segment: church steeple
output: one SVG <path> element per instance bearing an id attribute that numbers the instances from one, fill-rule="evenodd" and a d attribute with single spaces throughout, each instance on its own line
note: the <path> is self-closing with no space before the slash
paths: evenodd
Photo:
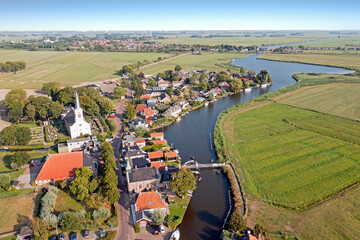
<path id="1" fill-rule="evenodd" d="M 79 104 L 79 99 L 77 91 L 76 92 L 76 98 L 75 105 L 75 109 L 81 109 L 80 102 Z"/>

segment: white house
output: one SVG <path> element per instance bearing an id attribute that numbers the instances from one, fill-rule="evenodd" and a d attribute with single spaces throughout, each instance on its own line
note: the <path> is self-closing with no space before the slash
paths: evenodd
<path id="1" fill-rule="evenodd" d="M 64 118 L 65 125 L 69 134 L 70 134 L 71 138 L 76 138 L 82 135 L 88 134 L 91 135 L 91 128 L 90 123 L 86 122 L 84 119 L 83 115 L 83 111 L 80 105 L 78 95 L 76 91 L 76 96 L 75 109 L 73 108 L 68 112 Z"/>

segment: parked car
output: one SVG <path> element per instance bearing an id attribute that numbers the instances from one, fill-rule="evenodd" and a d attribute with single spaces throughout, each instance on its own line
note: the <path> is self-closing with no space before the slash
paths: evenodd
<path id="1" fill-rule="evenodd" d="M 160 231 L 160 233 L 165 233 L 165 230 L 164 225 L 160 225 L 159 227 Z"/>
<path id="2" fill-rule="evenodd" d="M 106 234 L 105 229 L 104 228 L 100 228 L 99 234 L 100 232 L 100 238 L 105 238 Z"/>
<path id="3" fill-rule="evenodd" d="M 76 232 L 71 232 L 70 235 L 70 240 L 76 240 L 77 239 Z"/>
<path id="4" fill-rule="evenodd" d="M 109 116 L 109 118 L 115 118 L 115 113 L 111 113 Z"/>
<path id="5" fill-rule="evenodd" d="M 160 229 L 158 225 L 153 225 L 152 227 L 153 231 L 153 235 L 158 235 L 160 233 Z"/>
<path id="6" fill-rule="evenodd" d="M 65 240 L 65 236 L 62 232 L 60 235 L 59 233 L 59 240 Z"/>
<path id="7" fill-rule="evenodd" d="M 84 237 L 90 236 L 89 235 L 89 230 L 86 229 L 82 231 L 83 238 Z"/>
<path id="8" fill-rule="evenodd" d="M 58 240 L 58 236 L 56 235 L 55 235 L 51 237 L 51 240 Z"/>

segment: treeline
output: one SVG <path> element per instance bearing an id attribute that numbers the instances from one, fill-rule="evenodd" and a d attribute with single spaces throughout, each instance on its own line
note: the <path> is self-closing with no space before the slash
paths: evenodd
<path id="1" fill-rule="evenodd" d="M 25 70 L 26 68 L 26 63 L 23 61 L 18 61 L 10 62 L 12 61 L 8 61 L 4 63 L 0 62 L 0 72 L 6 72 L 4 73 L 12 72 L 16 73 L 18 71 Z"/>

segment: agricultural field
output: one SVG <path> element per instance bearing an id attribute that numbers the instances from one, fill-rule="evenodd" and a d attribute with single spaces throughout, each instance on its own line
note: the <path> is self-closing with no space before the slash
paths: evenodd
<path id="1" fill-rule="evenodd" d="M 337 54 L 338 55 L 320 54 L 267 54 L 259 57 L 259 58 L 264 59 L 280 61 L 291 62 L 296 62 L 313 64 L 331 66 L 341 67 L 348 68 L 356 70 L 360 70 L 360 55 L 351 55 L 345 54 L 341 55 Z"/>
<path id="2" fill-rule="evenodd" d="M 259 34 L 249 34 L 248 38 L 241 35 L 234 37 L 229 37 L 193 38 L 190 36 L 193 34 L 173 35 L 164 35 L 165 39 L 159 39 L 154 41 L 157 42 L 167 44 L 190 44 L 219 45 L 223 44 L 236 45 L 236 46 L 273 45 L 293 43 L 300 42 L 317 40 L 331 37 L 335 37 L 333 35 L 322 33 L 324 34 L 318 33 L 320 34 L 306 34 L 303 36 L 291 36 L 277 37 L 263 36 Z M 204 34 L 201 36 L 206 36 L 210 34 L 208 33 Z M 216 33 L 212 34 L 215 35 Z"/>
<path id="3" fill-rule="evenodd" d="M 13 198 L 0 201 L 0 216 L 2 216 L 0 219 L 0 233 L 10 232 L 15 231 L 19 231 L 21 227 L 26 225 L 29 223 L 30 217 L 32 213 L 33 201 L 34 195 L 29 195 L 29 196 Z"/>
<path id="4" fill-rule="evenodd" d="M 28 65 L 25 71 L 19 72 L 15 74 L 11 73 L 4 74 L 0 74 L 0 80 L 1 84 L 0 88 L 21 88 L 40 89 L 44 82 L 57 81 L 61 82 L 65 86 L 74 85 L 86 82 L 99 81 L 120 77 L 116 73 L 123 65 L 135 63 L 146 59 L 150 61 L 156 60 L 159 57 L 171 57 L 171 54 L 155 53 L 120 53 L 98 52 L 69 52 L 47 51 L 34 51 L 12 50 L 0 50 L 0 62 L 24 60 Z"/>
<path id="5" fill-rule="evenodd" d="M 309 109 L 333 115 L 351 119 L 356 120 L 360 120 L 360 84 L 356 83 L 335 83 L 333 84 L 321 85 L 314 87 L 300 89 L 302 91 L 298 91 L 285 98 L 280 99 L 278 102 L 285 104 L 307 109 Z"/>
<path id="6" fill-rule="evenodd" d="M 289 236 L 295 236 L 299 239 L 312 239 L 316 240 L 329 239 L 357 239 L 360 234 L 359 206 L 360 198 L 360 188 L 358 187 L 346 192 L 314 208 L 304 212 L 298 212 L 290 211 L 271 205 L 262 202 L 250 200 L 249 203 L 248 225 L 252 226 L 258 223 L 262 223 L 269 229 L 272 234 L 281 235 L 285 233 Z M 275 239 L 272 235 L 271 239 Z"/>
<path id="7" fill-rule="evenodd" d="M 226 70 L 226 66 L 216 66 L 219 65 L 224 64 L 230 61 L 235 58 L 240 58 L 245 57 L 251 54 L 239 53 L 204 53 L 201 55 L 190 55 L 190 54 L 177 57 L 168 61 L 164 61 L 160 63 L 143 67 L 139 70 L 147 74 L 156 74 L 170 69 L 173 70 L 176 65 L 180 65 L 185 71 L 198 70 L 208 69 L 209 71 L 220 70 Z"/>
<path id="8" fill-rule="evenodd" d="M 238 160 L 233 162 L 244 183 L 245 193 L 256 198 L 279 203 L 284 206 L 296 209 L 303 209 L 339 191 L 348 186 L 358 182 L 360 175 L 360 123 L 350 120 L 276 103 L 272 103 L 252 110 L 233 115 L 225 121 L 224 125 L 229 126 L 225 133 L 229 148 L 229 153 Z"/>
<path id="9" fill-rule="evenodd" d="M 360 36 L 342 36 L 339 38 L 332 39 L 325 41 L 314 42 L 301 44 L 302 45 L 305 47 L 335 47 L 333 48 L 340 47 L 348 47 L 345 45 L 360 45 Z M 352 46 L 347 46 L 350 47 Z"/>

